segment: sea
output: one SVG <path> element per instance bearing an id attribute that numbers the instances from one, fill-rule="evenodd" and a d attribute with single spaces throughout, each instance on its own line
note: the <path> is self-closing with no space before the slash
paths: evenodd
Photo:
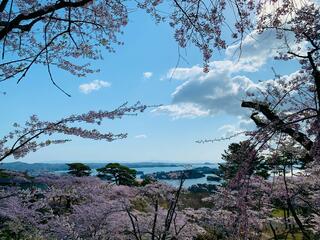
<path id="1" fill-rule="evenodd" d="M 188 164 L 179 166 L 171 167 L 149 167 L 133 168 L 138 171 L 142 171 L 144 174 L 148 174 L 158 172 L 166 172 L 182 170 L 186 170 L 195 168 L 199 167 L 203 167 L 218 168 L 218 164 Z M 209 184 L 219 184 L 219 182 L 211 181 L 207 181 L 207 176 L 213 176 L 213 174 L 206 174 L 205 177 L 194 179 L 186 179 L 183 185 L 184 188 L 187 188 L 193 185 L 206 183 Z M 167 183 L 171 185 L 176 187 L 180 185 L 180 180 L 159 180 Z M 137 178 L 139 179 L 141 175 L 138 175 Z"/>
<path id="2" fill-rule="evenodd" d="M 166 172 L 182 170 L 187 170 L 202 167 L 218 168 L 218 164 L 183 164 L 175 166 L 162 166 L 134 167 L 130 167 L 132 168 L 139 172 L 143 172 L 143 174 L 149 174 L 157 172 Z M 205 177 L 194 179 L 187 179 L 184 181 L 183 188 L 187 188 L 193 185 L 206 183 L 209 184 L 214 184 L 218 186 L 219 182 L 213 181 L 207 181 L 207 176 L 214 176 L 214 174 L 206 174 Z M 162 179 L 158 181 L 162 181 L 165 182 L 175 187 L 179 186 L 180 182 L 180 180 L 162 180 Z M 55 173 L 60 174 L 64 174 L 68 171 L 55 171 Z M 95 169 L 92 169 L 92 175 L 96 175 L 97 173 Z M 137 174 L 137 179 L 141 179 L 141 174 Z"/>

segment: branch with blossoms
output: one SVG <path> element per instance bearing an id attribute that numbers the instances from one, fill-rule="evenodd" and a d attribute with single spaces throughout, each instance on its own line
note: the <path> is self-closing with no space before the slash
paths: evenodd
<path id="1" fill-rule="evenodd" d="M 241 135 L 245 135 L 249 133 L 249 131 L 240 131 L 242 132 L 237 132 L 229 136 L 225 137 L 216 138 L 212 139 L 203 139 L 197 140 L 194 142 L 203 144 L 206 143 L 212 143 L 221 141 L 230 140 Z"/>
<path id="2" fill-rule="evenodd" d="M 33 66 L 38 64 L 46 66 L 52 84 L 65 94 L 69 96 L 64 90 L 57 85 L 52 76 L 53 74 L 50 66 L 67 71 L 70 73 L 79 77 L 98 71 L 92 68 L 90 63 L 80 64 L 74 60 L 80 57 L 95 60 L 103 58 L 101 52 L 103 46 L 108 52 L 113 52 L 113 45 L 122 43 L 117 40 L 117 35 L 121 33 L 121 28 L 125 26 L 128 21 L 127 17 L 128 13 L 127 8 L 119 1 L 104 1 L 82 0 L 74 1 L 70 0 L 48 1 L 5 1 L 0 2 L 0 11 L 1 15 L 0 28 L 0 40 L 2 43 L 2 61 L 0 64 L 0 81 L 16 78 L 18 83 L 25 78 L 27 74 Z"/>
<path id="3" fill-rule="evenodd" d="M 0 65 L 0 81 L 16 78 L 18 82 L 24 78 L 34 65 L 44 65 L 47 69 L 48 74 L 53 85 L 66 94 L 54 81 L 51 73 L 50 66 L 66 71 L 78 77 L 82 77 L 100 70 L 93 69 L 89 61 L 79 64 L 78 58 L 96 60 L 104 58 L 102 52 L 103 48 L 110 52 L 114 52 L 114 46 L 124 44 L 117 39 L 129 20 L 129 13 L 138 9 L 143 9 L 155 18 L 155 22 L 167 21 L 174 30 L 174 37 L 180 47 L 186 48 L 190 42 L 202 52 L 205 72 L 209 70 L 209 62 L 215 49 L 220 50 L 227 48 L 228 44 L 225 34 L 229 33 L 234 41 L 240 41 L 240 53 L 241 51 L 241 43 L 248 31 L 251 31 L 254 27 L 256 17 L 264 8 L 269 7 L 269 1 L 263 1 L 223 0 L 204 1 L 200 0 L 175 0 L 166 2 L 159 0 L 124 1 L 118 0 L 49 0 L 45 1 L 37 0 L 30 1 L 20 0 L 1 0 L 0 5 L 0 40 L 2 44 L 2 61 Z M 229 23 L 227 15 L 230 8 L 234 14 L 233 23 Z M 166 9 L 169 3 L 169 12 L 165 13 L 159 9 L 162 4 Z M 278 16 L 284 15 L 281 11 Z"/>
<path id="4" fill-rule="evenodd" d="M 72 115 L 55 122 L 46 121 L 42 121 L 35 115 L 31 116 L 29 120 L 28 120 L 23 127 L 16 123 L 13 125 L 15 129 L 1 139 L 0 140 L 0 162 L 12 155 L 16 159 L 24 157 L 30 152 L 34 152 L 41 148 L 54 144 L 61 144 L 70 141 L 69 139 L 55 140 L 38 140 L 42 136 L 47 136 L 49 137 L 53 134 L 62 134 L 70 136 L 77 136 L 83 138 L 97 140 L 104 140 L 110 142 L 117 140 L 126 138 L 128 134 L 124 133 L 116 134 L 110 132 L 108 133 L 103 133 L 96 129 L 91 130 L 69 125 L 83 123 L 100 125 L 103 119 L 120 119 L 123 117 L 128 115 L 133 116 L 137 115 L 139 112 L 143 112 L 148 106 L 142 104 L 139 102 L 129 107 L 126 103 L 112 111 L 90 111 L 90 112 L 78 115 Z"/>
<path id="5" fill-rule="evenodd" d="M 250 108 L 255 110 L 262 114 L 272 123 L 273 123 L 273 127 L 274 129 L 282 132 L 287 134 L 297 141 L 298 142 L 309 151 L 312 147 L 313 142 L 309 139 L 307 135 L 291 127 L 281 119 L 279 117 L 275 112 L 271 111 L 268 105 L 263 103 L 248 101 L 243 101 L 241 105 L 242 107 L 246 108 Z M 265 127 L 269 124 L 263 122 L 262 120 L 257 117 L 257 113 L 252 113 L 251 118 L 255 123 L 258 127 Z"/>

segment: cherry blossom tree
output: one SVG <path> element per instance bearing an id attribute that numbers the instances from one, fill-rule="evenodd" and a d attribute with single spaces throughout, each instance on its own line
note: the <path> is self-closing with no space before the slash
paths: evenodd
<path id="1" fill-rule="evenodd" d="M 202 231 L 201 227 L 189 223 L 187 218 L 182 211 L 178 209 L 180 196 L 183 190 L 182 188 L 184 180 L 182 177 L 181 179 L 179 187 L 175 189 L 165 184 L 157 183 L 147 185 L 141 189 L 140 196 L 145 197 L 148 206 L 146 214 L 142 215 L 136 210 L 128 208 L 126 210 L 130 220 L 133 229 L 132 234 L 136 240 L 146 239 L 145 238 L 154 240 L 157 239 L 163 240 L 168 239 L 191 239 Z M 168 206 L 167 209 L 161 207 L 161 202 L 166 202 Z"/>
<path id="2" fill-rule="evenodd" d="M 239 41 L 241 58 L 241 41 L 249 31 L 265 32 L 271 30 L 275 31 L 286 47 L 280 50 L 276 58 L 281 61 L 297 60 L 302 68 L 288 76 L 275 75 L 275 79 L 263 83 L 242 102 L 241 106 L 252 110 L 251 117 L 257 127 L 256 131 L 247 132 L 251 148 L 246 159 L 230 184 L 231 188 L 222 188 L 206 200 L 214 202 L 214 209 L 187 210 L 176 215 L 179 191 L 166 197 L 170 198 L 168 210 L 160 207 L 161 194 L 151 189 L 145 197 L 138 188 L 108 185 L 94 178 L 62 178 L 58 180 L 47 178 L 49 189 L 44 192 L 16 189 L 1 192 L 1 217 L 18 226 L 17 230 L 32 229 L 33 234 L 58 238 L 62 237 L 100 239 L 111 234 L 120 240 L 124 235 L 139 239 L 148 236 L 171 237 L 194 236 L 186 230 L 194 228 L 185 226 L 184 218 L 199 223 L 197 229 L 213 228 L 227 239 L 257 239 L 261 237 L 266 226 L 270 227 L 274 240 L 283 234 L 292 234 L 297 230 L 307 239 L 319 239 L 319 198 L 320 124 L 320 60 L 320 14 L 319 5 L 311 2 L 298 3 L 292 0 L 258 1 L 243 0 L 223 1 L 173 0 L 170 4 L 170 13 L 165 17 L 159 10 L 163 1 L 146 0 L 137 3 L 136 7 L 144 9 L 158 21 L 168 21 L 175 30 L 174 36 L 180 47 L 186 48 L 190 42 L 202 51 L 205 71 L 209 68 L 208 63 L 215 49 L 224 49 L 228 45 L 223 36 L 227 28 L 235 42 Z M 91 59 L 101 59 L 101 45 L 113 52 L 112 45 L 118 43 L 117 36 L 128 21 L 128 4 L 120 1 L 109 2 L 84 0 L 72 1 L 17 1 L 1 0 L 0 5 L 1 18 L 0 25 L 0 39 L 2 43 L 2 56 L 4 61 L 0 66 L 0 76 L 3 80 L 15 78 L 20 82 L 34 64 L 44 64 L 54 85 L 51 67 L 58 67 L 78 76 L 83 76 L 94 71 L 88 64 L 78 65 L 73 60 L 80 57 Z M 131 113 L 144 110 L 146 106 L 136 105 L 132 107 L 123 106 L 113 112 L 92 112 L 82 115 L 74 115 L 56 122 L 41 121 L 33 117 L 22 127 L 15 125 L 16 130 L 4 137 L 0 142 L 0 161 L 12 155 L 17 158 L 52 143 L 61 143 L 67 140 L 40 141 L 38 137 L 59 133 L 109 141 L 124 138 L 125 134 L 114 135 L 68 126 L 75 123 L 88 123 L 99 124 L 103 118 L 119 118 Z M 266 155 L 270 161 L 270 166 L 277 168 L 278 173 L 268 180 L 261 179 L 254 174 L 248 174 L 251 164 L 258 155 Z M 299 164 L 305 165 L 304 171 L 298 174 L 286 172 L 290 158 L 286 153 L 298 150 Z M 149 199 L 144 209 L 138 209 L 130 199 L 138 195 Z M 279 219 L 272 214 L 277 207 L 284 211 L 284 217 Z M 235 10 L 232 21 L 225 16 L 227 9 Z M 284 232 L 280 233 L 275 226 L 280 223 L 285 225 Z M 288 35 L 293 36 L 294 42 L 288 42 Z M 177 216 L 183 216 L 178 222 Z"/>
<path id="3" fill-rule="evenodd" d="M 242 101 L 242 107 L 248 108 L 252 109 L 251 119 L 257 124 L 258 130 L 251 133 L 252 139 L 260 150 L 272 151 L 274 159 L 283 158 L 284 149 L 288 147 L 288 140 L 293 140 L 295 144 L 300 146 L 304 151 L 300 151 L 302 156 L 299 160 L 301 165 L 313 168 L 317 168 L 319 161 L 319 140 L 320 134 L 319 127 L 320 72 L 319 68 L 320 64 L 319 53 L 320 48 L 319 35 L 319 6 L 311 3 L 304 5 L 297 9 L 289 1 L 287 7 L 280 7 L 276 10 L 276 14 L 267 15 L 260 19 L 258 27 L 260 31 L 265 31 L 268 29 L 275 29 L 278 34 L 278 38 L 286 42 L 286 37 L 288 33 L 293 34 L 295 40 L 294 45 L 287 44 L 287 48 L 279 52 L 278 59 L 287 61 L 293 59 L 298 59 L 301 65 L 301 70 L 289 76 L 276 76 L 275 80 L 270 82 L 257 94 L 251 95 L 251 100 Z M 306 229 L 308 225 L 303 223 L 295 208 L 298 208 L 293 196 L 289 194 L 290 190 L 288 186 L 285 167 L 282 172 L 283 178 L 282 182 L 286 193 L 286 206 L 290 211 L 295 221 L 306 239 L 310 239 L 310 235 Z M 289 9 L 293 9 L 294 11 L 286 22 L 283 16 L 287 16 Z M 295 151 L 292 146 L 288 152 L 294 153 Z M 316 208 L 319 206 L 315 205 L 309 207 Z M 294 160 L 298 160 L 297 155 Z"/>
<path id="4" fill-rule="evenodd" d="M 19 82 L 24 79 L 29 71 L 35 64 L 44 65 L 53 84 L 68 96 L 71 96 L 56 84 L 53 73 L 54 68 L 62 69 L 74 75 L 81 77 L 100 70 L 92 68 L 90 60 L 95 60 L 103 58 L 103 49 L 114 53 L 114 46 L 124 44 L 117 39 L 129 21 L 129 12 L 139 9 L 143 9 L 154 18 L 156 22 L 167 21 L 175 31 L 174 37 L 181 48 L 185 48 L 191 43 L 200 49 L 203 55 L 205 70 L 208 70 L 208 63 L 213 53 L 214 48 L 219 50 L 227 47 L 226 37 L 222 33 L 228 31 L 234 40 L 242 40 L 247 30 L 253 29 L 255 16 L 259 14 L 268 1 L 260 1 L 256 3 L 252 1 L 234 0 L 230 1 L 174 0 L 169 2 L 148 0 L 134 1 L 73 0 L 44 1 L 2 0 L 0 4 L 0 40 L 2 44 L 2 61 L 0 65 L 0 77 L 2 81 L 14 78 Z M 230 10 L 234 12 L 234 18 L 228 20 L 225 16 Z M 78 57 L 85 61 L 77 61 Z M 168 14 L 164 13 L 163 8 Z"/>
<path id="5" fill-rule="evenodd" d="M 225 48 L 226 44 L 221 36 L 222 28 L 226 23 L 223 16 L 226 6 L 226 1 L 205 2 L 201 1 L 181 1 L 175 0 L 169 3 L 170 15 L 165 15 L 158 9 L 164 1 L 153 1 L 149 0 L 131 3 L 117 0 L 113 1 L 73 0 L 44 1 L 2 0 L 0 4 L 0 40 L 2 44 L 2 60 L 0 64 L 0 81 L 16 79 L 18 83 L 27 76 L 30 69 L 35 65 L 44 65 L 53 84 L 66 95 L 71 96 L 57 85 L 53 73 L 53 69 L 61 69 L 79 77 L 99 70 L 91 68 L 90 61 L 101 59 L 103 55 L 103 48 L 114 53 L 114 46 L 123 43 L 118 40 L 118 35 L 122 33 L 122 29 L 128 22 L 128 13 L 133 9 L 143 9 L 155 18 L 156 22 L 168 21 L 175 30 L 175 38 L 181 47 L 186 47 L 189 40 L 203 51 L 204 63 L 208 62 L 212 54 L 211 44 L 218 49 Z M 76 135 L 87 138 L 100 139 L 111 141 L 125 137 L 125 134 L 106 134 L 74 127 L 68 127 L 67 123 L 83 122 L 94 123 L 77 116 L 72 116 L 56 122 L 39 121 L 36 116 L 32 116 L 25 126 L 15 125 L 15 130 L 4 137 L 0 142 L 0 161 L 12 155 L 17 158 L 25 156 L 29 152 L 51 144 L 63 143 L 69 140 L 55 140 L 35 141 L 41 135 L 50 135 L 54 133 L 61 133 L 69 135 Z M 248 14 L 243 14 L 244 10 L 253 10 L 252 3 L 247 3 L 237 0 L 229 4 L 237 9 L 238 17 L 235 24 L 236 32 L 243 34 L 245 28 L 249 27 Z M 121 117 L 124 109 L 129 111 L 138 110 L 136 106 L 132 108 L 120 108 L 114 111 L 114 116 L 107 116 L 107 118 Z M 99 113 L 92 112 L 94 118 L 100 119 Z M 11 147 L 7 146 L 12 138 L 16 138 Z M 237 37 L 234 31 L 232 36 Z M 82 61 L 77 61 L 79 57 Z"/>
<path id="6" fill-rule="evenodd" d="M 54 134 L 61 134 L 71 136 L 76 136 L 89 139 L 98 140 L 104 140 L 109 142 L 121 139 L 126 138 L 128 134 L 122 133 L 116 134 L 110 133 L 103 133 L 96 129 L 90 130 L 75 125 L 79 123 L 100 125 L 103 119 L 120 119 L 125 116 L 130 115 L 135 115 L 139 112 L 143 112 L 147 106 L 138 103 L 132 106 L 128 106 L 125 104 L 112 111 L 91 111 L 87 113 L 78 115 L 75 114 L 55 122 L 47 121 L 42 121 L 36 116 L 31 116 L 29 120 L 22 126 L 17 123 L 13 124 L 14 130 L 9 133 L 0 140 L 0 161 L 12 156 L 16 159 L 24 157 L 28 153 L 37 151 L 39 149 L 54 144 L 59 144 L 71 141 L 67 139 L 57 140 L 44 139 L 45 136 L 49 138 Z"/>
<path id="7" fill-rule="evenodd" d="M 267 141 L 275 139 L 275 137 L 290 137 L 303 147 L 309 154 L 309 160 L 318 156 L 315 151 L 319 137 L 319 131 L 317 128 L 319 120 L 320 85 L 319 56 L 320 46 L 319 37 L 319 6 L 312 4 L 307 4 L 297 10 L 289 1 L 289 9 L 295 8 L 295 12 L 288 22 L 282 19 L 289 13 L 283 7 L 279 7 L 275 14 L 265 16 L 261 18 L 258 27 L 261 32 L 271 28 L 276 30 L 279 38 L 286 42 L 286 34 L 290 33 L 295 35 L 295 46 L 301 46 L 302 42 L 304 47 L 287 46 L 287 48 L 279 53 L 278 59 L 287 61 L 293 58 L 299 60 L 301 66 L 301 70 L 289 76 L 284 77 L 278 76 L 275 80 L 265 84 L 265 87 L 258 94 L 251 96 L 251 100 L 246 100 L 242 102 L 242 107 L 252 109 L 251 118 L 260 130 L 255 133 L 257 139 L 264 137 Z"/>
<path id="8" fill-rule="evenodd" d="M 255 89 L 249 89 L 247 98 L 242 101 L 241 106 L 251 110 L 250 117 L 256 125 L 256 130 L 245 132 L 253 149 L 243 149 L 242 154 L 246 155 L 232 182 L 231 180 L 228 188 L 222 188 L 220 196 L 227 205 L 221 209 L 228 210 L 229 216 L 225 222 L 216 219 L 212 224 L 219 224 L 223 230 L 229 229 L 230 239 L 258 239 L 252 233 L 261 234 L 264 226 L 268 225 L 274 239 L 278 239 L 297 232 L 303 235 L 304 239 L 316 239 L 320 235 L 316 228 L 319 203 L 312 201 L 318 194 L 318 188 L 314 185 L 318 176 L 319 159 L 320 153 L 319 149 L 320 131 L 319 127 L 320 77 L 320 59 L 319 55 L 320 47 L 320 12 L 319 5 L 311 2 L 299 3 L 292 1 L 275 1 L 270 3 L 262 2 L 251 5 L 257 10 L 253 30 L 259 33 L 270 31 L 276 32 L 278 40 L 283 42 L 284 48 L 278 49 L 276 59 L 280 61 L 297 61 L 300 65 L 300 69 L 287 76 L 281 76 L 276 73 L 274 79 L 257 84 Z M 257 184 L 257 176 L 248 174 L 252 161 L 259 155 L 265 156 L 267 165 L 275 172 L 274 176 L 268 181 L 260 180 L 261 184 Z M 263 223 L 254 225 L 262 227 L 250 231 L 250 220 L 255 219 L 255 213 Z M 280 208 L 284 213 L 283 219 L 276 220 L 272 212 Z M 294 171 L 295 164 L 304 169 L 299 174 Z M 282 233 L 276 228 L 280 223 L 285 226 Z M 259 196 L 263 192 L 263 198 L 257 204 L 255 197 Z M 237 161 L 240 155 L 235 155 L 232 160 Z M 301 188 L 301 182 L 308 183 Z M 227 223 L 236 223 L 228 227 Z M 231 198 L 233 202 L 227 202 Z M 263 207 L 257 209 L 257 205 Z M 241 54 L 241 43 L 239 49 Z M 227 193 L 223 198 L 223 193 Z"/>
<path id="9" fill-rule="evenodd" d="M 0 237 L 8 233 L 10 238 L 14 236 L 29 237 L 36 237 L 40 239 L 147 239 L 173 239 L 191 239 L 198 234 L 204 231 L 201 227 L 189 221 L 185 214 L 177 209 L 177 199 L 181 191 L 181 187 L 177 190 L 165 184 L 158 183 L 147 185 L 142 188 L 111 184 L 94 177 L 82 177 L 46 175 L 34 178 L 34 184 L 43 184 L 47 187 L 23 189 L 16 187 L 9 187 L 0 191 L 1 200 L 0 206 L 1 211 L 0 216 L 4 224 L 0 224 Z"/>
<path id="10" fill-rule="evenodd" d="M 98 69 L 93 69 L 90 62 L 79 63 L 76 59 L 80 57 L 90 60 L 102 59 L 101 46 L 113 53 L 113 44 L 123 44 L 117 40 L 117 35 L 121 32 L 121 28 L 127 24 L 128 20 L 128 11 L 126 6 L 120 1 L 114 1 L 110 2 L 89 0 L 69 1 L 17 1 L 5 0 L 0 2 L 0 11 L 1 15 L 0 24 L 0 39 L 2 42 L 2 62 L 0 66 L 0 76 L 2 81 L 12 78 L 16 78 L 18 83 L 22 80 L 33 65 L 38 64 L 45 65 L 52 83 L 62 91 L 69 96 L 64 90 L 57 85 L 53 77 L 52 71 L 52 67 L 59 68 L 79 77 L 98 71 Z"/>

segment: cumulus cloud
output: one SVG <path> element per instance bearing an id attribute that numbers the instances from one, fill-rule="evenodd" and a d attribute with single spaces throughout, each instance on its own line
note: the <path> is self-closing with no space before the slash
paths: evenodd
<path id="1" fill-rule="evenodd" d="M 231 77 L 226 74 L 228 73 L 223 73 L 219 74 L 214 74 L 204 80 L 198 80 L 198 79 L 186 82 L 177 88 L 173 94 L 173 104 L 186 102 L 190 102 L 195 103 L 200 106 L 204 109 L 208 109 L 211 115 L 223 112 L 228 114 L 237 115 L 241 114 L 242 110 L 240 107 L 240 101 L 244 96 L 246 89 L 250 86 L 251 82 L 247 77 L 241 76 Z"/>
<path id="2" fill-rule="evenodd" d="M 218 131 L 223 133 L 222 138 L 226 138 L 233 137 L 237 135 L 239 135 L 239 136 L 244 134 L 244 132 L 249 131 L 254 129 L 255 127 L 254 123 L 249 119 L 246 119 L 239 115 L 238 120 L 235 124 L 226 124 L 222 126 L 218 129 Z"/>
<path id="3" fill-rule="evenodd" d="M 157 113 L 163 113 L 167 114 L 173 118 L 173 119 L 186 118 L 193 118 L 197 117 L 208 116 L 210 111 L 202 109 L 199 105 L 192 103 L 182 103 L 180 104 L 174 104 L 161 106 L 153 110 L 152 111 L 152 112 Z"/>
<path id="4" fill-rule="evenodd" d="M 140 139 L 146 139 L 147 137 L 147 135 L 145 134 L 139 134 L 141 135 L 136 135 L 135 138 Z"/>
<path id="5" fill-rule="evenodd" d="M 218 129 L 219 132 L 223 132 L 223 136 L 221 137 L 226 138 L 231 136 L 235 136 L 233 135 L 243 132 L 243 129 L 242 129 L 235 125 L 229 124 L 225 124 L 227 125 L 224 125 Z"/>
<path id="6" fill-rule="evenodd" d="M 82 93 L 87 94 L 91 93 L 93 91 L 97 91 L 102 88 L 106 88 L 111 86 L 111 83 L 110 83 L 106 81 L 99 80 L 95 80 L 89 83 L 81 84 L 79 87 L 79 89 Z"/>
<path id="7" fill-rule="evenodd" d="M 291 74 L 281 76 L 281 78 L 275 79 L 270 79 L 254 84 L 247 91 L 248 96 L 253 95 L 259 98 L 262 98 L 269 94 L 267 90 L 273 89 L 271 90 L 275 91 L 280 92 L 286 91 L 290 91 L 290 98 L 296 96 L 297 91 L 294 89 L 290 83 L 297 82 L 299 78 L 300 80 L 305 79 L 305 75 L 299 71 L 294 71 L 296 72 L 290 73 Z M 304 84 L 311 87 L 307 81 L 305 81 Z M 269 99 L 270 102 L 272 102 L 272 99 Z"/>
<path id="8" fill-rule="evenodd" d="M 240 129 L 247 130 L 253 130 L 255 127 L 255 125 L 252 120 L 247 118 L 239 117 L 238 126 Z"/>
<path id="9" fill-rule="evenodd" d="M 143 75 L 144 78 L 147 79 L 151 78 L 153 74 L 152 72 L 144 72 Z"/>
<path id="10" fill-rule="evenodd" d="M 203 68 L 198 65 L 196 65 L 190 68 L 173 68 L 168 71 L 166 75 L 166 79 L 170 79 L 172 78 L 178 80 L 188 80 L 201 76 L 203 73 Z"/>
<path id="11" fill-rule="evenodd" d="M 277 38 L 277 34 L 276 30 L 271 29 L 260 33 L 256 32 L 258 31 L 253 31 L 245 37 L 240 46 L 240 43 L 230 46 L 226 50 L 226 55 L 228 59 L 234 59 L 235 63 L 234 68 L 235 71 L 256 72 L 266 63 L 269 58 L 276 56 L 281 49 L 286 49 L 287 46 L 282 39 Z M 293 41 L 294 37 L 293 33 L 289 32 L 286 35 L 286 40 L 289 46 L 296 48 Z"/>
<path id="12" fill-rule="evenodd" d="M 209 64 L 209 73 L 203 73 L 203 69 L 200 65 L 184 68 L 174 68 L 169 70 L 166 75 L 167 79 L 174 79 L 183 82 L 178 85 L 172 94 L 172 101 L 171 105 L 162 106 L 154 111 L 166 113 L 174 118 L 185 117 L 194 117 L 212 115 L 223 113 L 236 116 L 244 116 L 247 110 L 240 107 L 241 102 L 246 96 L 246 92 L 258 92 L 258 88 L 263 89 L 267 85 L 254 82 L 245 75 L 246 72 L 254 72 L 259 70 L 269 59 L 274 57 L 279 49 L 283 48 L 283 40 L 277 39 L 275 30 L 266 31 L 261 34 L 255 31 L 249 34 L 242 42 L 240 59 L 236 56 L 240 45 L 236 44 L 227 48 L 226 53 L 226 58 L 221 61 L 214 61 Z M 293 40 L 293 36 L 289 35 L 285 37 L 289 43 Z"/>
<path id="13" fill-rule="evenodd" d="M 246 90 L 252 87 L 254 83 L 248 78 L 244 76 L 232 76 L 231 74 L 233 70 L 231 61 L 217 61 L 211 63 L 209 73 L 203 73 L 201 66 L 194 66 L 191 68 L 177 68 L 176 72 L 180 74 L 172 76 L 174 79 L 183 80 L 183 83 L 178 86 L 172 94 L 172 104 L 170 105 L 160 107 L 155 111 L 166 113 L 175 118 L 186 117 L 190 118 L 193 117 L 212 115 L 223 112 L 234 115 L 241 115 L 244 110 L 240 108 L 240 101 L 244 96 Z"/>

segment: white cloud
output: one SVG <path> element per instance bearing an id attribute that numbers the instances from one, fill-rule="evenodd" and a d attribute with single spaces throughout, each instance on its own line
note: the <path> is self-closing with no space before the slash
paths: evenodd
<path id="1" fill-rule="evenodd" d="M 277 38 L 275 30 L 266 31 L 261 34 L 255 31 L 249 34 L 243 41 L 241 47 L 241 55 L 239 60 L 237 53 L 240 45 L 236 44 L 228 47 L 226 51 L 226 59 L 221 61 L 214 61 L 209 64 L 209 73 L 204 73 L 202 67 L 198 65 L 184 68 L 173 68 L 168 71 L 166 75 L 166 79 L 173 79 L 183 81 L 176 88 L 172 94 L 172 101 L 171 105 L 162 106 L 155 111 L 158 112 L 163 112 L 175 118 L 182 117 L 194 117 L 219 114 L 224 113 L 236 116 L 243 116 L 248 110 L 240 107 L 241 102 L 246 96 L 246 92 L 258 92 L 257 88 L 262 89 L 266 87 L 264 84 L 254 82 L 244 75 L 247 72 L 257 72 L 269 59 L 274 57 L 283 47 L 283 40 Z M 285 37 L 289 44 L 292 43 L 294 35 L 289 35 Z M 192 108 L 189 106 L 197 106 Z"/>
<path id="2" fill-rule="evenodd" d="M 253 31 L 244 38 L 240 46 L 240 43 L 230 46 L 226 50 L 226 55 L 228 59 L 234 59 L 234 67 L 233 67 L 235 71 L 256 72 L 266 63 L 268 59 L 272 58 L 277 55 L 277 53 L 287 47 L 284 43 L 284 39 L 279 39 L 275 30 L 270 29 L 260 33 Z M 289 45 L 293 46 L 295 44 L 293 43 L 294 35 L 290 32 L 286 33 L 286 39 Z"/>
<path id="3" fill-rule="evenodd" d="M 266 92 L 267 88 L 271 87 L 280 91 L 284 90 L 282 85 L 280 85 L 279 81 L 284 83 L 291 82 L 299 76 L 299 72 L 295 72 L 289 75 L 282 76 L 281 80 L 270 79 L 259 83 L 255 83 L 244 75 L 237 75 L 233 76 L 234 69 L 229 67 L 229 61 L 217 61 L 211 63 L 211 67 L 209 73 L 197 74 L 197 77 L 179 76 L 180 79 L 189 79 L 184 81 L 176 87 L 175 91 L 171 94 L 172 98 L 172 103 L 169 105 L 158 107 L 155 112 L 160 112 L 165 113 L 174 118 L 180 118 L 184 117 L 191 118 L 212 115 L 220 114 L 222 113 L 234 116 L 242 117 L 247 114 L 249 110 L 241 107 L 241 101 L 247 97 L 247 94 L 263 97 L 261 94 Z M 246 121 L 241 118 L 239 121 L 239 128 L 243 129 L 246 124 L 251 121 Z M 194 72 L 187 71 L 191 76 L 195 76 Z"/>
<path id="4" fill-rule="evenodd" d="M 136 135 L 135 138 L 140 139 L 146 139 L 147 137 L 147 135 L 145 134 L 139 134 L 141 135 Z"/>
<path id="5" fill-rule="evenodd" d="M 247 130 L 253 130 L 255 127 L 255 125 L 251 119 L 247 118 L 239 117 L 238 126 L 240 129 Z"/>
<path id="6" fill-rule="evenodd" d="M 201 66 L 194 66 L 190 68 L 177 68 L 173 78 L 176 79 L 183 80 L 183 83 L 178 86 L 172 94 L 172 105 L 162 106 L 157 109 L 157 112 L 164 112 L 175 118 L 188 117 L 187 118 L 211 115 L 223 112 L 234 115 L 242 115 L 245 110 L 240 108 L 240 101 L 244 96 L 247 89 L 252 87 L 254 83 L 249 79 L 247 77 L 238 75 L 233 77 L 231 74 L 234 70 L 232 67 L 232 62 L 227 60 L 228 61 L 216 61 L 211 63 L 209 73 L 203 73 Z"/>
<path id="7" fill-rule="evenodd" d="M 290 74 L 281 76 L 281 78 L 273 79 L 269 79 L 252 85 L 247 91 L 248 95 L 254 96 L 258 97 L 263 98 L 267 95 L 269 95 L 267 90 L 271 88 L 274 91 L 282 92 L 285 91 L 290 91 L 290 95 L 287 96 L 291 98 L 292 98 L 297 91 L 296 91 L 290 83 L 294 83 L 295 82 L 299 80 L 297 79 L 305 78 L 304 74 L 299 71 L 296 71 Z M 307 81 L 305 81 L 305 85 L 309 85 Z M 272 99 L 269 99 L 270 102 L 272 102 Z"/>
<path id="8" fill-rule="evenodd" d="M 232 136 L 239 133 L 243 132 L 243 129 L 242 129 L 235 125 L 229 124 L 225 124 L 227 125 L 224 125 L 217 130 L 224 133 L 222 137 L 225 138 Z"/>
<path id="9" fill-rule="evenodd" d="M 170 79 L 183 80 L 190 80 L 190 79 L 198 77 L 203 74 L 203 68 L 198 65 L 196 65 L 190 68 L 173 68 L 168 71 L 166 75 L 166 79 Z M 163 79 L 165 79 L 164 77 Z"/>
<path id="10" fill-rule="evenodd" d="M 255 124 L 253 123 L 251 119 L 246 119 L 239 115 L 238 120 L 235 124 L 226 124 L 220 127 L 218 130 L 219 131 L 223 133 L 222 138 L 224 138 L 235 137 L 236 135 L 243 136 L 244 136 L 244 132 L 252 130 L 255 128 Z"/>
<path id="11" fill-rule="evenodd" d="M 111 86 L 111 83 L 110 83 L 106 81 L 99 80 L 95 80 L 89 83 L 81 84 L 79 87 L 79 89 L 82 93 L 87 94 L 91 93 L 92 91 L 96 91 L 102 88 L 106 88 Z"/>
<path id="12" fill-rule="evenodd" d="M 210 111 L 201 109 L 201 107 L 196 104 L 190 103 L 183 103 L 181 104 L 174 104 L 161 106 L 153 110 L 152 111 L 152 112 L 157 113 L 163 113 L 167 114 L 173 118 L 173 119 L 186 118 L 192 118 L 204 116 L 208 116 Z"/>
<path id="13" fill-rule="evenodd" d="M 151 78 L 153 74 L 152 72 L 144 72 L 143 75 L 144 78 L 147 79 Z"/>

